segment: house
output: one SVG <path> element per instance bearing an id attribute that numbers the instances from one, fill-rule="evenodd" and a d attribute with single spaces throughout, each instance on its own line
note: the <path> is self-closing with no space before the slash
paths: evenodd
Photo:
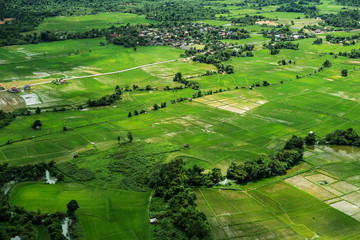
<path id="1" fill-rule="evenodd" d="M 20 92 L 20 89 L 16 87 L 12 87 L 12 88 L 7 90 L 11 93 L 16 93 Z"/>
<path id="2" fill-rule="evenodd" d="M 63 79 L 64 80 L 60 80 L 60 83 L 63 84 L 67 84 L 67 81 Z"/>
<path id="3" fill-rule="evenodd" d="M 189 144 L 184 144 L 184 148 L 189 148 Z"/>
<path id="4" fill-rule="evenodd" d="M 321 33 L 321 29 L 317 29 L 316 28 L 315 33 Z"/>
<path id="5" fill-rule="evenodd" d="M 118 36 L 114 31 L 114 33 L 110 35 L 110 36 L 114 38 L 118 38 Z"/>
<path id="6" fill-rule="evenodd" d="M 150 224 L 157 224 L 158 222 L 159 221 L 155 218 L 151 218 L 150 220 Z"/>
<path id="7" fill-rule="evenodd" d="M 29 85 L 25 85 L 24 88 L 24 90 L 31 90 L 31 86 Z"/>

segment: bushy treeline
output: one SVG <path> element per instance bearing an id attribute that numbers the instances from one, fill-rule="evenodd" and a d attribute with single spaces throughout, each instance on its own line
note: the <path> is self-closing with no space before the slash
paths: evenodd
<path id="1" fill-rule="evenodd" d="M 285 5 L 283 5 L 276 9 L 276 11 L 281 12 L 298 12 L 303 13 L 310 16 L 310 17 L 314 17 L 316 14 L 318 10 L 317 10 L 316 6 L 304 6 L 304 5 L 297 3 L 293 2 Z"/>
<path id="2" fill-rule="evenodd" d="M 353 128 L 349 128 L 345 130 L 336 130 L 326 135 L 325 139 L 320 141 L 320 144 L 341 145 L 355 146 L 360 147 L 360 138 L 359 136 Z"/>
<path id="3" fill-rule="evenodd" d="M 360 58 L 360 49 L 352 49 L 351 52 L 339 52 L 338 55 L 341 56 L 347 57 L 350 58 Z"/>
<path id="4" fill-rule="evenodd" d="M 38 213 L 26 211 L 22 208 L 14 206 L 10 206 L 8 195 L 4 195 L 2 191 L 0 193 L 0 239 L 10 239 L 11 237 L 18 236 L 25 240 L 36 239 L 36 226 L 46 226 L 51 240 L 67 240 L 62 234 L 62 230 L 61 223 L 66 215 L 63 213 L 58 212 L 54 214 L 43 214 L 38 211 Z M 45 171 L 53 166 L 54 162 L 47 163 L 41 163 L 33 165 L 15 166 L 10 166 L 6 163 L 0 165 L 0 187 L 11 181 L 19 182 L 24 181 L 37 181 L 43 179 L 45 175 Z"/>
<path id="5" fill-rule="evenodd" d="M 329 25 L 336 27 L 347 28 L 356 28 L 360 26 L 359 22 L 360 20 L 360 15 L 359 10 L 348 10 L 344 11 L 340 11 L 339 13 L 335 14 L 331 14 L 321 15 L 322 18 L 328 26 Z"/>
<path id="6" fill-rule="evenodd" d="M 41 41 L 41 36 L 34 34 L 22 35 L 21 32 L 26 32 L 33 31 L 46 17 L 65 16 L 77 15 L 96 14 L 100 12 L 107 12 L 124 11 L 126 3 L 137 2 L 134 0 L 93 0 L 92 1 L 86 0 L 68 0 L 64 1 L 50 0 L 37 0 L 33 1 L 21 0 L 2 0 L 0 3 L 0 20 L 6 18 L 13 18 L 14 20 L 5 24 L 0 25 L 0 46 L 15 44 L 22 44 Z M 67 35 L 67 38 L 74 39 L 77 37 L 72 35 Z M 56 36 L 50 36 L 53 38 Z"/>
<path id="7" fill-rule="evenodd" d="M 186 4 L 182 1 L 176 0 L 178 1 L 155 1 L 146 3 L 143 7 L 138 10 L 138 14 L 145 14 L 147 19 L 161 21 L 191 21 L 205 19 L 211 19 L 215 18 L 215 14 L 220 14 L 229 13 L 229 10 L 225 9 L 217 9 L 209 7 L 206 1 L 186 1 Z"/>
<path id="8" fill-rule="evenodd" d="M 268 29 L 261 29 L 261 32 L 265 38 L 269 38 L 274 39 L 276 38 L 273 36 L 283 34 L 287 36 L 289 36 L 293 34 L 292 30 L 287 26 L 284 27 L 284 26 L 279 25 L 274 28 Z"/>
<path id="9" fill-rule="evenodd" d="M 38 227 L 46 227 L 51 240 L 68 240 L 62 233 L 62 228 L 61 224 L 66 215 L 65 213 L 57 212 L 53 214 L 42 214 L 39 210 L 38 212 L 26 211 L 23 208 L 10 206 L 8 196 L 4 196 L 3 193 L 0 193 L 0 239 L 6 240 L 16 236 L 20 236 L 22 240 L 28 240 L 37 239 Z"/>
<path id="10" fill-rule="evenodd" d="M 10 38 L 2 39 L 0 37 L 0 46 L 18 45 L 31 44 L 36 44 L 44 42 L 59 41 L 67 40 L 72 39 L 79 39 L 98 38 L 107 35 L 110 29 L 103 29 L 99 30 L 97 29 L 93 29 L 88 31 L 81 33 L 56 32 L 46 31 L 38 33 L 36 32 L 26 34 L 22 34 L 14 38 Z"/>
<path id="11" fill-rule="evenodd" d="M 88 106 L 90 107 L 103 106 L 107 106 L 112 104 L 116 102 L 116 101 L 121 99 L 122 91 L 122 90 L 117 86 L 115 90 L 115 93 L 110 95 L 107 95 L 97 100 L 93 100 L 89 99 L 87 102 Z"/>
<path id="12" fill-rule="evenodd" d="M 351 6 L 360 6 L 360 0 L 336 0 L 336 3 L 340 5 Z"/>
<path id="13" fill-rule="evenodd" d="M 11 121 L 15 119 L 17 115 L 14 113 L 7 113 L 2 110 L 0 110 L 0 129 L 5 127 L 5 126 L 9 125 Z"/>
<path id="14" fill-rule="evenodd" d="M 212 186 L 223 179 L 220 169 L 215 168 L 207 174 L 203 173 L 204 169 L 196 165 L 189 169 L 184 168 L 185 164 L 182 159 L 175 159 L 169 163 L 161 165 L 151 176 L 149 182 L 149 186 L 155 189 L 155 196 L 164 198 L 168 205 L 167 213 L 170 217 L 172 223 L 186 233 L 188 237 L 195 238 L 203 238 L 209 235 L 210 229 L 205 214 L 197 209 L 196 200 L 196 194 L 192 191 L 191 186 Z"/>
<path id="15" fill-rule="evenodd" d="M 200 54 L 196 55 L 193 59 L 193 61 L 202 63 L 213 64 L 217 69 L 219 73 L 225 72 L 229 74 L 234 73 L 234 67 L 231 65 L 226 65 L 226 66 L 220 61 L 226 61 L 230 59 L 230 55 L 228 55 L 228 52 L 224 51 L 222 52 L 216 53 L 215 55 L 207 54 Z"/>
<path id="16" fill-rule="evenodd" d="M 227 171 L 227 178 L 236 180 L 239 183 L 244 183 L 257 180 L 268 177 L 285 174 L 287 169 L 289 169 L 300 161 L 302 160 L 303 154 L 304 142 L 301 137 L 294 136 L 287 141 L 283 149 L 280 150 L 271 156 L 259 155 L 258 159 L 254 161 L 247 161 L 243 163 L 238 164 L 234 163 L 231 164 Z"/>
<path id="17" fill-rule="evenodd" d="M 269 49 L 287 49 L 298 50 L 299 48 L 299 43 L 294 43 L 287 41 L 282 41 L 278 42 L 269 42 L 268 44 L 264 44 L 263 47 Z"/>
<path id="18" fill-rule="evenodd" d="M 6 183 L 12 181 L 36 181 L 45 177 L 45 171 L 50 169 L 54 165 L 54 161 L 49 163 L 41 163 L 33 165 L 15 166 L 9 166 L 8 163 L 0 164 L 0 186 L 1 186 Z"/>
<path id="19" fill-rule="evenodd" d="M 245 15 L 244 17 L 234 18 L 233 18 L 229 20 L 233 23 L 244 25 L 253 25 L 258 21 L 266 19 L 266 17 L 261 15 Z"/>

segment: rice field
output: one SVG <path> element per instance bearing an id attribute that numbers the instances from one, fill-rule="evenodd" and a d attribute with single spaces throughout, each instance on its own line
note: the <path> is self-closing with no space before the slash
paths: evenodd
<path id="1" fill-rule="evenodd" d="M 10 199 L 13 205 L 24 207 L 25 210 L 38 212 L 38 208 L 43 213 L 54 213 L 58 211 L 66 212 L 66 205 L 71 199 L 76 199 L 80 207 L 77 212 L 77 216 L 79 220 L 78 229 L 84 232 L 86 239 L 148 239 L 149 235 L 148 222 L 149 222 L 148 211 L 148 201 L 149 193 L 133 192 L 121 190 L 111 190 L 73 183 L 57 185 L 53 185 L 37 183 L 22 183 L 16 185 L 11 191 Z M 47 203 L 45 204 L 38 204 L 40 202 Z"/>
<path id="2" fill-rule="evenodd" d="M 181 156 L 188 165 L 198 164 L 208 170 L 217 167 L 225 174 L 230 163 L 256 159 L 259 154 L 271 154 L 282 147 L 286 140 L 293 135 L 304 136 L 311 130 L 321 137 L 334 130 L 352 127 L 359 132 L 360 118 L 359 61 L 339 56 L 335 58 L 333 54 L 360 48 L 360 43 L 350 46 L 325 42 L 321 45 L 313 45 L 314 38 L 298 40 L 299 50 L 281 49 L 279 55 L 270 55 L 270 51 L 261 46 L 269 41 L 260 34 L 261 29 L 272 29 L 260 25 L 232 26 L 229 19 L 250 14 L 261 14 L 278 23 L 288 24 L 294 19 L 293 32 L 304 25 L 316 24 L 318 20 L 305 17 L 303 13 L 283 13 L 275 12 L 277 6 L 264 7 L 260 10 L 246 9 L 231 6 L 225 16 L 228 20 L 200 20 L 204 23 L 226 27 L 244 28 L 251 31 L 251 38 L 239 40 L 221 40 L 228 44 L 255 44 L 254 57 L 233 57 L 223 64 L 233 64 L 236 73 L 203 76 L 207 70 L 217 70 L 213 65 L 179 60 L 108 75 L 101 74 L 180 58 L 181 49 L 162 46 L 138 46 L 137 50 L 109 44 L 104 47 L 99 46 L 100 39 L 82 39 L 0 48 L 0 85 L 8 88 L 51 81 L 57 78 L 93 75 L 87 78 L 69 80 L 68 84 L 60 85 L 49 83 L 33 86 L 32 90 L 14 94 L 0 92 L 0 109 L 6 111 L 27 107 L 33 114 L 19 116 L 6 127 L 0 130 L 0 163 L 19 165 L 54 161 L 61 163 L 73 160 L 73 154 L 93 149 L 103 151 L 118 147 L 117 136 L 125 140 L 129 130 L 133 133 L 135 143 L 167 144 L 180 150 L 167 154 L 165 162 Z M 357 160 L 360 156 L 358 148 L 323 146 L 305 150 L 305 161 L 289 171 L 287 175 L 238 186 L 241 191 L 213 189 L 196 189 L 198 207 L 208 216 L 213 239 L 358 239 L 360 235 L 360 166 Z M 75 197 L 79 203 L 80 232 L 85 232 L 85 239 L 149 239 L 148 208 L 149 192 L 134 192 L 73 183 L 50 185 L 38 183 L 21 183 L 11 190 L 11 205 L 23 206 L 26 210 L 48 212 L 65 211 L 67 202 Z M 96 15 L 47 18 L 36 30 L 67 31 L 74 32 L 123 24 L 152 23 L 141 16 L 125 13 L 101 13 Z M 80 105 L 85 106 L 88 99 L 94 100 L 113 93 L 116 85 L 122 87 L 137 85 L 143 88 L 149 84 L 153 89 L 149 91 L 128 91 L 123 94 L 123 98 L 110 106 L 74 110 Z M 199 83 L 201 92 L 220 91 L 211 95 L 194 98 L 198 91 L 190 88 L 167 91 L 165 87 L 180 86 L 172 79 L 177 72 Z M 339 12 L 340 8 L 327 0 L 319 7 L 321 13 Z M 43 123 L 41 130 L 32 130 L 30 126 L 37 119 Z M 328 58 L 333 66 L 316 72 Z M 128 112 L 145 110 L 146 114 L 128 117 Z M 153 112 L 153 105 L 164 103 L 168 106 Z M 96 167 L 99 161 L 87 164 L 84 160 L 81 167 Z M 46 229 L 38 229 L 40 238 L 47 239 Z M 340 77 L 341 69 L 349 69 L 349 77 Z M 337 32 L 335 36 L 347 36 L 358 33 Z M 292 60 L 293 64 L 279 65 L 281 60 Z M 36 107 L 43 108 L 40 114 L 33 113 Z M 53 111 L 64 106 L 72 110 Z M 257 83 L 261 85 L 250 90 L 249 86 Z M 271 84 L 267 87 L 261 86 L 264 80 Z M 175 102 L 180 98 L 186 98 L 184 102 Z M 189 148 L 183 149 L 184 144 L 189 144 Z M 231 0 L 220 3 L 235 3 Z"/>

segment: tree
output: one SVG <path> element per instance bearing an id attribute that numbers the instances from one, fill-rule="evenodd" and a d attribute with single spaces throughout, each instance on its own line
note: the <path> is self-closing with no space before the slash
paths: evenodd
<path id="1" fill-rule="evenodd" d="M 139 112 L 136 110 L 134 110 L 134 115 L 139 115 Z"/>
<path id="2" fill-rule="evenodd" d="M 280 53 L 280 50 L 278 49 L 271 49 L 270 54 L 272 55 L 276 55 Z"/>
<path id="3" fill-rule="evenodd" d="M 131 131 L 129 131 L 127 135 L 127 137 L 130 143 L 133 141 L 133 136 Z"/>
<path id="4" fill-rule="evenodd" d="M 64 126 L 63 129 L 64 132 L 68 130 L 66 126 Z"/>
<path id="5" fill-rule="evenodd" d="M 67 205 L 67 212 L 71 218 L 75 219 L 75 212 L 79 207 L 79 206 L 76 200 L 71 200 Z"/>
<path id="6" fill-rule="evenodd" d="M 181 72 L 177 72 L 179 73 L 176 73 L 174 78 L 173 81 L 178 82 L 180 82 L 182 80 L 182 76 Z"/>
<path id="7" fill-rule="evenodd" d="M 266 81 L 263 81 L 263 86 L 265 86 L 265 87 L 270 85 L 271 84 Z"/>
<path id="8" fill-rule="evenodd" d="M 34 129 L 37 130 L 41 128 L 42 124 L 40 120 L 35 120 L 33 124 L 30 126 Z"/>
<path id="9" fill-rule="evenodd" d="M 120 143 L 121 138 L 120 137 L 119 135 L 117 138 L 118 143 Z"/>
<path id="10" fill-rule="evenodd" d="M 132 117 L 132 113 L 130 111 L 128 114 L 128 117 Z"/>
<path id="11" fill-rule="evenodd" d="M 221 169 L 217 168 L 213 168 L 211 172 L 210 171 L 210 176 L 209 176 L 211 181 L 215 184 L 216 184 L 221 181 L 223 180 L 223 175 L 222 177 Z"/>
<path id="12" fill-rule="evenodd" d="M 331 63 L 327 58 L 326 60 L 323 64 L 324 67 L 331 67 L 332 64 Z"/>
<path id="13" fill-rule="evenodd" d="M 284 148 L 286 150 L 297 149 L 301 149 L 305 148 L 303 146 L 304 143 L 302 138 L 300 137 L 298 137 L 294 135 L 293 134 L 292 138 L 287 141 Z"/>
<path id="14" fill-rule="evenodd" d="M 226 65 L 225 67 L 225 71 L 227 74 L 231 74 L 234 73 L 234 67 L 231 65 Z"/>
<path id="15" fill-rule="evenodd" d="M 314 145 L 316 141 L 316 139 L 315 134 L 311 132 L 311 133 L 308 134 L 305 138 L 305 144 L 308 145 Z"/>
<path id="16" fill-rule="evenodd" d="M 159 109 L 159 106 L 156 104 L 153 105 L 153 110 L 155 110 L 155 111 Z"/>
<path id="17" fill-rule="evenodd" d="M 38 106 L 35 111 L 36 114 L 38 114 L 42 111 L 41 110 Z"/>
<path id="18" fill-rule="evenodd" d="M 341 76 L 345 77 L 348 76 L 348 70 L 347 69 L 343 69 L 341 72 Z"/>

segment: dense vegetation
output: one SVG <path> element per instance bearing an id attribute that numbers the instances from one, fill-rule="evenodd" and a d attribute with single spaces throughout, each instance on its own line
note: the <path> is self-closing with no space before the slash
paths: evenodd
<path id="1" fill-rule="evenodd" d="M 155 189 L 155 196 L 163 198 L 168 205 L 167 213 L 173 224 L 184 231 L 188 237 L 193 237 L 203 238 L 209 235 L 209 226 L 205 214 L 199 211 L 196 207 L 196 194 L 189 188 L 192 186 L 200 186 L 204 185 L 211 186 L 219 182 L 223 178 L 220 169 L 214 169 L 207 174 L 203 174 L 204 169 L 195 165 L 186 171 L 184 167 L 185 164 L 182 159 L 176 159 L 167 164 L 164 164 L 156 171 L 152 174 L 149 182 L 149 186 Z M 159 237 L 159 239 L 165 239 L 167 234 L 163 232 L 164 236 Z"/>
<path id="2" fill-rule="evenodd" d="M 323 20 L 324 20 L 326 24 L 336 27 L 347 28 L 355 28 L 359 27 L 360 14 L 358 10 L 345 10 L 347 11 L 342 11 L 336 14 L 331 14 L 323 15 L 321 16 Z"/>
<path id="3" fill-rule="evenodd" d="M 360 1 L 358 0 L 336 0 L 336 3 L 340 4 L 338 5 L 353 6 L 360 6 Z"/>
<path id="4" fill-rule="evenodd" d="M 184 21 L 190 21 L 202 19 L 209 19 L 214 18 L 216 13 L 228 13 L 228 10 L 216 10 L 210 7 L 205 7 L 206 3 L 205 1 L 201 1 L 197 2 L 193 1 L 187 1 L 185 5 L 184 2 L 178 1 L 161 1 L 155 2 L 145 4 L 141 12 L 142 13 L 147 15 L 146 19 L 156 20 L 161 22 L 164 21 L 177 21 L 175 22 Z"/>
<path id="5" fill-rule="evenodd" d="M 353 128 L 349 128 L 345 130 L 335 130 L 334 132 L 327 134 L 324 140 L 323 140 L 319 142 L 323 144 L 338 145 L 342 145 L 355 146 L 360 147 L 360 138 L 359 136 Z"/>
<path id="6" fill-rule="evenodd" d="M 300 4 L 294 2 L 289 4 L 285 5 L 280 6 L 282 7 L 277 8 L 277 11 L 282 12 L 300 12 L 310 16 L 311 17 L 315 17 L 317 13 L 317 9 L 316 6 L 304 6 Z"/>
<path id="7" fill-rule="evenodd" d="M 14 1 L 6 0 L 0 2 L 0 19 L 9 18 L 13 18 L 14 20 L 7 24 L 0 25 L 0 46 L 15 44 L 22 44 L 22 42 L 35 43 L 45 37 L 56 38 L 50 33 L 41 33 L 45 35 L 42 37 L 37 34 L 22 36 L 21 32 L 26 32 L 31 31 L 42 22 L 44 18 L 48 17 L 59 16 L 65 16 L 91 14 L 96 14 L 100 12 L 119 11 L 123 11 L 125 4 L 132 1 L 121 0 L 111 1 L 113 0 L 99 1 L 91 1 L 83 0 L 79 1 L 75 0 L 59 1 L 52 0 L 46 1 L 39 0 L 35 3 L 24 0 L 18 0 Z"/>
<path id="8" fill-rule="evenodd" d="M 16 114 L 11 112 L 9 113 L 3 112 L 5 111 L 0 110 L 0 129 L 6 126 L 13 120 L 16 118 Z"/>
<path id="9" fill-rule="evenodd" d="M 298 163 L 302 160 L 304 144 L 303 139 L 299 137 L 294 136 L 287 141 L 283 149 L 277 152 L 273 156 L 260 155 L 256 161 L 247 161 L 241 164 L 232 163 L 228 169 L 227 174 L 227 178 L 236 180 L 239 183 L 245 183 L 251 181 L 255 181 L 264 178 L 284 174 L 286 170 Z"/>
<path id="10" fill-rule="evenodd" d="M 65 240 L 66 238 L 62 234 L 61 224 L 66 215 L 66 214 L 58 212 L 54 214 L 46 214 L 39 212 L 29 212 L 19 207 L 10 205 L 8 195 L 5 195 L 1 190 L 0 195 L 0 223 L 6 223 L 4 224 L 0 224 L 0 239 L 9 239 L 12 237 L 19 236 L 23 239 L 28 239 L 28 240 L 36 238 L 37 232 L 40 228 L 47 228 L 50 238 L 54 240 Z M 32 165 L 18 166 L 20 167 L 13 166 L 9 166 L 5 163 L 0 165 L 0 186 L 2 186 L 6 183 L 12 182 L 33 181 L 38 181 L 44 178 L 46 170 L 52 168 L 54 162 L 47 164 L 43 163 Z"/>

